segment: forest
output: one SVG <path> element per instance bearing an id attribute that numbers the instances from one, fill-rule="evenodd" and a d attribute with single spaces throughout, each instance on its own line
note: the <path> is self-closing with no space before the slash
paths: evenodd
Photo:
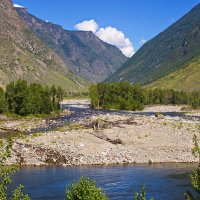
<path id="1" fill-rule="evenodd" d="M 180 91 L 176 91 L 171 89 L 150 89 L 144 88 L 138 85 L 133 84 L 126 82 L 119 82 L 117 83 L 100 83 L 96 85 L 92 85 L 90 88 L 90 95 L 93 108 L 112 109 L 125 110 L 130 110 L 134 111 L 143 109 L 145 105 L 160 105 L 158 104 L 165 105 L 189 105 L 194 109 L 200 107 L 200 94 L 196 92 L 192 93 L 188 93 Z"/>
<path id="2" fill-rule="evenodd" d="M 60 109 L 59 103 L 63 98 L 64 92 L 62 88 L 61 87 L 57 87 L 57 88 L 53 85 L 50 87 L 45 87 L 38 83 L 27 83 L 27 81 L 18 79 L 16 82 L 12 82 L 7 85 L 5 91 L 1 88 L 0 89 L 0 114 L 3 113 L 9 113 L 18 115 L 22 116 L 26 116 L 31 114 L 35 115 L 40 114 L 49 114 L 53 111 L 56 111 Z"/>

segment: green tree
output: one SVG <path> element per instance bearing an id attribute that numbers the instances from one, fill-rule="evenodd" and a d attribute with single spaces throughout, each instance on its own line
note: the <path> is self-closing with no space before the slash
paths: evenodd
<path id="1" fill-rule="evenodd" d="M 92 85 L 90 88 L 90 92 L 91 104 L 93 108 L 99 108 L 99 96 L 98 92 L 97 87 L 96 85 Z"/>
<path id="2" fill-rule="evenodd" d="M 15 93 L 14 90 L 15 86 L 14 82 L 9 83 L 6 87 L 6 99 L 8 111 L 12 113 L 15 113 L 15 108 L 14 93 Z"/>
<path id="3" fill-rule="evenodd" d="M 6 111 L 6 101 L 5 94 L 4 90 L 0 87 L 0 114 Z"/>
<path id="4" fill-rule="evenodd" d="M 64 96 L 64 91 L 62 87 L 58 86 L 57 89 L 56 93 L 56 97 L 59 103 L 60 102 L 63 100 Z"/>
<path id="5" fill-rule="evenodd" d="M 56 96 L 57 91 L 55 85 L 52 85 L 50 92 L 51 90 L 51 96 L 52 100 L 53 110 L 56 110 L 57 109 Z"/>
<path id="6" fill-rule="evenodd" d="M 107 200 L 107 199 L 106 195 L 102 192 L 102 190 L 96 187 L 96 185 L 95 181 L 93 181 L 87 178 L 82 177 L 77 183 L 72 183 L 71 185 L 67 186 L 66 191 L 66 200 Z"/>

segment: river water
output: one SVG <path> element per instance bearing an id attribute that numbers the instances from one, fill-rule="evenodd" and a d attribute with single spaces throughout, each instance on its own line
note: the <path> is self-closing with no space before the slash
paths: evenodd
<path id="1" fill-rule="evenodd" d="M 153 165 L 138 165 L 116 166 L 104 166 L 88 167 L 84 166 L 78 167 L 24 167 L 20 169 L 18 173 L 13 176 L 14 182 L 13 188 L 19 184 L 25 185 L 24 192 L 29 194 L 32 200 L 65 200 L 65 186 L 74 180 L 77 181 L 82 176 L 88 177 L 96 180 L 97 186 L 103 188 L 103 191 L 106 193 L 110 200 L 132 200 L 134 192 L 138 191 L 144 183 L 147 189 L 148 197 L 154 196 L 155 200 L 184 200 L 184 192 L 188 190 L 192 191 L 190 186 L 189 173 L 197 166 L 190 164 L 157 164 Z"/>

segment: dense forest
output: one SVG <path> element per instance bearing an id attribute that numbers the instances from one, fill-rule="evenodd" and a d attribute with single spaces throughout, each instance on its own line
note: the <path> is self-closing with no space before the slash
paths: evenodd
<path id="1" fill-rule="evenodd" d="M 0 90 L 0 113 L 10 113 L 19 115 L 24 116 L 31 114 L 49 114 L 53 111 L 56 111 L 60 109 L 59 103 L 63 98 L 64 92 L 62 88 L 61 87 L 57 87 L 57 89 L 54 85 L 51 87 L 45 87 L 37 83 L 33 83 L 29 84 L 24 80 L 18 80 L 16 83 L 14 82 L 9 83 L 6 87 L 6 88 L 5 92 L 1 87 Z"/>
<path id="2" fill-rule="evenodd" d="M 105 83 L 101 83 L 94 85 L 90 87 L 90 95 L 93 108 L 114 109 L 125 110 L 130 110 L 134 111 L 143 109 L 145 105 L 150 105 L 161 104 L 165 105 L 169 104 L 176 105 L 183 105 L 183 104 L 192 106 L 193 108 L 197 108 L 200 104 L 200 93 L 187 93 L 173 90 L 165 89 L 147 89 L 143 88 L 138 85 L 136 85 L 126 82 L 120 82 L 118 83 L 110 83 L 112 84 Z"/>

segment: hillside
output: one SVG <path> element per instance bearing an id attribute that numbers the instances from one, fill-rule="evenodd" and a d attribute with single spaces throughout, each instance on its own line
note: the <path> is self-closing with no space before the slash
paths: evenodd
<path id="1" fill-rule="evenodd" d="M 69 71 L 68 67 L 62 59 L 42 42 L 27 26 L 19 17 L 14 8 L 11 0 L 0 0 L 0 57 L 1 55 L 0 64 L 0 86 L 5 87 L 5 85 L 11 81 L 14 81 L 20 78 L 28 80 L 30 82 L 39 82 L 45 85 L 51 85 L 53 84 L 61 86 L 69 91 L 77 91 L 81 88 L 83 88 L 82 81 L 77 78 Z"/>
<path id="2" fill-rule="evenodd" d="M 168 74 L 185 67 L 186 63 L 189 63 L 200 56 L 200 3 L 189 12 L 179 20 L 164 31 L 148 42 L 139 50 L 133 55 L 131 59 L 126 62 L 115 74 L 108 79 L 108 81 L 129 81 L 133 83 L 138 82 L 136 83 L 146 84 L 156 80 Z"/>
<path id="3" fill-rule="evenodd" d="M 117 70 L 127 59 L 118 48 L 112 45 L 106 43 L 101 40 L 91 32 L 79 31 L 74 31 L 64 30 L 61 26 L 48 22 L 46 22 L 28 13 L 26 9 L 20 8 L 16 8 L 17 11 L 20 17 L 30 28 L 34 32 L 52 49 L 62 58 L 69 67 L 71 71 L 75 73 L 75 74 L 92 82 L 99 82 L 104 80 Z"/>
<path id="4" fill-rule="evenodd" d="M 195 91 L 200 91 L 200 58 L 197 59 L 189 64 L 184 68 L 176 71 L 146 86 L 146 87 L 157 88 L 162 88 L 173 89 L 183 91 L 190 91 L 188 92 Z"/>

